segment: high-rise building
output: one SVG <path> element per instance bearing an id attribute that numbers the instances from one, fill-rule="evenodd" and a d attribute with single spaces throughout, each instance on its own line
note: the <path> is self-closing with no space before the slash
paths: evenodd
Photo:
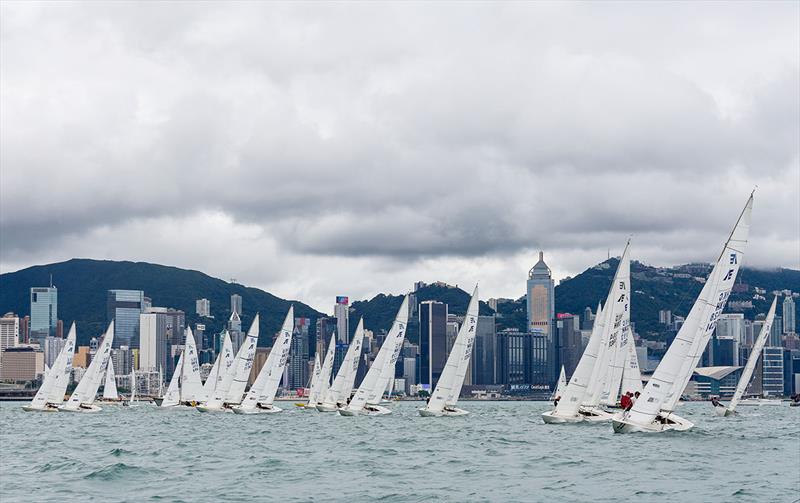
<path id="1" fill-rule="evenodd" d="M 30 321 L 30 317 L 31 316 L 27 315 L 19 319 L 19 336 L 18 340 L 19 344 L 28 344 L 30 341 L 29 334 Z"/>
<path id="2" fill-rule="evenodd" d="M 180 310 L 161 307 L 152 307 L 145 312 L 140 314 L 139 333 L 137 344 L 139 351 L 139 368 L 146 371 L 157 371 L 161 369 L 166 374 L 170 366 L 168 362 L 170 355 L 169 347 L 182 345 L 184 340 L 185 313 Z"/>
<path id="3" fill-rule="evenodd" d="M 349 324 L 349 298 L 346 296 L 337 296 L 334 308 L 334 316 L 337 321 L 337 333 L 338 341 L 344 343 L 349 343 L 350 339 Z"/>
<path id="4" fill-rule="evenodd" d="M 443 303 L 435 301 L 424 301 L 419 304 L 418 316 L 419 320 L 419 340 L 420 362 L 418 373 L 417 383 L 423 385 L 429 385 L 432 391 L 438 381 L 447 359 L 447 328 L 448 306 Z"/>
<path id="5" fill-rule="evenodd" d="M 228 330 L 231 340 L 233 353 L 236 354 L 244 340 L 245 335 L 242 331 L 242 323 L 238 313 L 236 311 L 232 311 L 230 318 L 227 325 Z"/>
<path id="6" fill-rule="evenodd" d="M 308 348 L 308 343 L 310 319 L 306 318 L 295 318 L 294 329 L 290 348 L 288 368 L 289 366 L 289 385 L 290 389 L 304 388 L 308 383 L 308 367 L 307 363 L 309 359 Z"/>
<path id="7" fill-rule="evenodd" d="M 473 384 L 482 385 L 489 385 L 496 384 L 496 334 L 495 315 L 490 316 L 479 316 L 476 327 L 476 332 L 472 357 Z"/>
<path id="8" fill-rule="evenodd" d="M 113 361 L 114 371 L 117 376 L 129 375 L 134 367 L 134 350 L 125 345 L 119 348 L 112 350 L 111 359 Z"/>
<path id="9" fill-rule="evenodd" d="M 19 336 L 20 318 L 13 313 L 9 312 L 4 315 L 0 320 L 0 375 L 2 375 L 2 354 L 5 349 L 19 345 Z"/>
<path id="10" fill-rule="evenodd" d="M 726 313 L 719 316 L 715 331 L 715 335 L 720 339 L 731 339 L 735 340 L 737 344 L 742 344 L 745 338 L 745 324 L 744 315 L 741 313 Z"/>
<path id="11" fill-rule="evenodd" d="M 790 296 L 785 296 L 782 307 L 783 329 L 783 333 L 794 333 L 796 328 L 796 311 L 794 299 Z"/>
<path id="12" fill-rule="evenodd" d="M 107 311 L 106 323 L 114 322 L 114 334 L 113 347 L 118 348 L 121 346 L 138 347 L 140 315 L 144 310 L 144 292 L 139 290 L 108 290 L 107 299 Z"/>
<path id="13" fill-rule="evenodd" d="M 672 323 L 672 314 L 670 310 L 660 310 L 659 313 L 659 323 L 668 325 Z"/>
<path id="14" fill-rule="evenodd" d="M 57 288 L 53 286 L 48 287 L 34 287 L 30 289 L 31 320 L 30 325 L 30 342 L 42 344 L 46 337 L 56 335 L 56 331 L 58 316 Z"/>
<path id="15" fill-rule="evenodd" d="M 0 378 L 15 381 L 31 381 L 39 378 L 44 373 L 44 353 L 40 351 L 36 351 L 33 346 L 18 346 L 6 348 L 0 355 L 0 370 L 2 370 Z"/>
<path id="16" fill-rule="evenodd" d="M 335 318 L 325 317 L 320 317 L 316 319 L 315 335 L 316 333 L 315 342 L 315 354 L 319 354 L 322 361 L 326 353 L 330 339 L 336 331 L 337 321 Z"/>
<path id="17" fill-rule="evenodd" d="M 766 346 L 775 347 L 782 347 L 783 325 L 783 318 L 779 316 L 774 316 L 773 323 L 767 341 Z"/>
<path id="18" fill-rule="evenodd" d="M 210 302 L 207 298 L 196 299 L 196 315 L 203 317 L 210 317 Z"/>
<path id="19" fill-rule="evenodd" d="M 236 313 L 240 318 L 242 314 L 242 297 L 237 294 L 231 294 L 231 313 Z"/>
<path id="20" fill-rule="evenodd" d="M 559 358 L 561 364 L 565 369 L 566 376 L 571 376 L 575 369 L 582 355 L 583 351 L 582 337 L 579 324 L 579 317 L 569 314 L 563 313 L 557 315 L 557 322 L 556 322 L 558 338 Z"/>
<path id="21" fill-rule="evenodd" d="M 46 337 L 43 342 L 42 347 L 44 354 L 44 361 L 48 368 L 52 366 L 61 351 L 65 345 L 66 341 L 65 339 L 58 337 Z"/>
<path id="22" fill-rule="evenodd" d="M 559 373 L 557 358 L 557 346 L 554 331 L 555 305 L 555 287 L 551 271 L 543 259 L 543 252 L 539 251 L 539 261 L 529 271 L 526 290 L 527 304 L 527 313 L 528 331 L 546 337 L 548 348 L 546 358 L 547 377 L 549 381 L 555 382 Z"/>
<path id="23" fill-rule="evenodd" d="M 784 390 L 783 347 L 764 347 L 762 355 L 762 391 L 764 395 L 782 395 Z"/>

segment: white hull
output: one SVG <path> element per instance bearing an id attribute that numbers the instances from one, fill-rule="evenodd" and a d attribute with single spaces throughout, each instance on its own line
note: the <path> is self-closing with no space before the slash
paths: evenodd
<path id="1" fill-rule="evenodd" d="M 632 433 L 637 432 L 656 433 L 668 431 L 687 431 L 695 425 L 687 420 L 674 414 L 669 414 L 666 424 L 656 420 L 649 424 L 642 424 L 629 422 L 622 417 L 615 417 L 612 421 L 613 431 L 616 433 Z"/>
<path id="2" fill-rule="evenodd" d="M 269 406 L 264 407 L 259 405 L 254 408 L 250 409 L 245 409 L 240 406 L 235 406 L 231 407 L 232 411 L 237 414 L 249 415 L 264 414 L 268 414 L 277 413 L 283 411 L 279 407 Z"/>
<path id="3" fill-rule="evenodd" d="M 717 406 L 715 407 L 714 408 L 714 414 L 719 417 L 726 417 L 734 415 L 735 412 L 730 410 L 727 407 Z"/>
<path id="4" fill-rule="evenodd" d="M 781 406 L 783 402 L 779 399 L 747 399 L 739 402 L 738 406 Z"/>
<path id="5" fill-rule="evenodd" d="M 579 415 L 573 416 L 561 416 L 554 413 L 556 411 L 549 411 L 542 414 L 542 418 L 545 424 L 569 424 L 580 423 L 584 421 L 583 417 Z"/>
<path id="6" fill-rule="evenodd" d="M 542 414 L 543 421 L 547 424 L 565 424 L 588 423 L 597 423 L 610 421 L 615 415 L 598 408 L 587 408 L 581 407 L 575 416 L 566 416 L 556 415 L 554 410 Z"/>
<path id="7" fill-rule="evenodd" d="M 320 412 L 336 412 L 340 409 L 335 405 L 325 404 L 320 404 L 316 405 L 316 410 Z"/>
<path id="8" fill-rule="evenodd" d="M 458 408 L 443 409 L 442 411 L 433 411 L 426 408 L 422 408 L 418 410 L 420 416 L 425 417 L 437 417 L 450 416 L 454 417 L 459 416 L 464 416 L 469 414 L 469 412 L 465 410 Z"/>
<path id="9" fill-rule="evenodd" d="M 230 412 L 231 408 L 227 406 L 210 407 L 203 405 L 199 405 L 194 408 L 200 412 Z"/>
<path id="10" fill-rule="evenodd" d="M 47 405 L 47 406 L 41 408 L 37 407 L 33 407 L 28 405 L 22 407 L 23 410 L 27 412 L 58 412 L 58 406 Z"/>
<path id="11" fill-rule="evenodd" d="M 349 406 L 342 408 L 338 410 L 341 416 L 357 416 L 361 415 L 366 416 L 375 416 L 388 415 L 392 413 L 391 409 L 378 405 L 369 405 L 364 408 L 360 409 L 350 409 Z"/>
<path id="12" fill-rule="evenodd" d="M 61 406 L 56 409 L 60 412 L 79 413 L 91 413 L 103 411 L 101 407 L 94 405 L 86 405 L 82 404 L 77 408 L 68 408 L 65 406 Z"/>

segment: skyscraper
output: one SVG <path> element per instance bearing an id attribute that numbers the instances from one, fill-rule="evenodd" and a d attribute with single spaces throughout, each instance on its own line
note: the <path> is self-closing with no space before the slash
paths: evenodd
<path id="1" fill-rule="evenodd" d="M 783 331 L 785 333 L 791 333 L 795 332 L 796 326 L 796 311 L 794 299 L 788 295 L 784 297 L 784 300 L 782 305 Z"/>
<path id="2" fill-rule="evenodd" d="M 783 395 L 784 385 L 783 379 L 784 375 L 783 362 L 783 348 L 779 347 L 764 347 L 762 355 L 762 391 L 764 395 Z"/>
<path id="3" fill-rule="evenodd" d="M 235 313 L 240 317 L 242 313 L 242 297 L 237 294 L 231 294 L 231 313 Z"/>
<path id="4" fill-rule="evenodd" d="M 48 287 L 34 287 L 30 289 L 31 314 L 30 331 L 30 342 L 42 345 L 45 338 L 49 336 L 55 336 L 58 317 L 57 306 L 57 288 L 53 286 Z"/>
<path id="5" fill-rule="evenodd" d="M 288 368 L 289 368 L 289 385 L 290 389 L 295 389 L 305 387 L 308 383 L 308 367 L 307 363 L 309 358 L 308 349 L 308 343 L 310 319 L 306 318 L 295 318 L 295 324 L 290 348 Z"/>
<path id="6" fill-rule="evenodd" d="M 227 327 L 231 340 L 233 352 L 235 355 L 245 338 L 245 335 L 242 331 L 242 324 L 239 315 L 236 311 L 232 311 Z"/>
<path id="7" fill-rule="evenodd" d="M 334 308 L 334 315 L 337 321 L 337 333 L 338 341 L 342 343 L 349 343 L 350 338 L 349 325 L 349 298 L 345 296 L 337 296 Z"/>
<path id="8" fill-rule="evenodd" d="M 554 290 L 555 286 L 551 271 L 543 259 L 543 252 L 539 251 L 539 261 L 530 269 L 526 287 L 528 331 L 535 334 L 546 337 L 548 348 L 546 366 L 548 370 L 548 381 L 555 381 L 558 375 L 557 362 L 557 346 L 554 335 L 555 301 Z"/>
<path id="9" fill-rule="evenodd" d="M 139 337 L 136 346 L 139 350 L 139 368 L 146 371 L 157 371 L 161 368 L 164 373 L 168 372 L 171 367 L 168 363 L 170 347 L 184 344 L 184 335 L 185 315 L 184 311 L 161 307 L 152 307 L 145 312 L 140 314 Z"/>
<path id="10" fill-rule="evenodd" d="M 114 322 L 114 334 L 113 347 L 118 348 L 121 346 L 138 347 L 140 314 L 144 311 L 144 292 L 139 290 L 108 290 L 107 301 L 107 314 L 106 323 Z"/>
<path id="11" fill-rule="evenodd" d="M 210 302 L 207 298 L 196 299 L 196 315 L 203 317 L 210 317 Z"/>
<path id="12" fill-rule="evenodd" d="M 773 347 L 782 347 L 783 325 L 783 318 L 780 316 L 775 316 L 773 320 L 773 324 L 771 328 L 770 333 L 767 340 L 766 346 Z"/>
<path id="13" fill-rule="evenodd" d="M 580 330 L 579 319 L 577 316 L 569 314 L 559 314 L 556 324 L 558 336 L 559 358 L 561 364 L 565 369 L 566 376 L 571 376 L 577 366 L 583 352 L 582 338 Z"/>
<path id="14" fill-rule="evenodd" d="M 480 385 L 489 385 L 496 384 L 496 336 L 495 315 L 489 316 L 478 316 L 472 361 L 473 377 L 473 383 Z"/>
<path id="15" fill-rule="evenodd" d="M 3 351 L 10 347 L 16 347 L 19 343 L 19 332 L 20 322 L 19 317 L 14 314 L 9 312 L 4 315 L 0 320 L 0 375 L 2 375 L 2 355 Z"/>
<path id="16" fill-rule="evenodd" d="M 430 386 L 432 391 L 437 383 L 446 362 L 447 354 L 447 328 L 448 306 L 443 303 L 435 301 L 424 301 L 419 304 L 419 341 L 420 361 L 417 383 Z"/>

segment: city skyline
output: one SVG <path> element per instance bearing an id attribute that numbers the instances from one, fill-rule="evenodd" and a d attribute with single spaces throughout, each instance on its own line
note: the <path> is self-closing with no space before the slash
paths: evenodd
<path id="1" fill-rule="evenodd" d="M 403 292 L 418 279 L 480 285 L 485 297 L 514 297 L 524 290 L 524 275 L 544 249 L 556 281 L 620 251 L 632 233 L 632 257 L 657 266 L 713 260 L 729 229 L 729 213 L 758 185 L 747 266 L 797 268 L 798 228 L 800 54 L 796 4 L 731 5 L 590 5 L 550 4 L 466 5 L 453 22 L 446 6 L 353 6 L 346 17 L 338 6 L 240 4 L 225 10 L 216 5 L 49 5 L 2 3 L 0 170 L 0 272 L 77 257 L 147 261 L 201 270 L 327 309 L 335 294 L 367 299 L 379 291 Z M 142 22 L 157 16 L 169 29 Z M 31 203 L 32 188 L 44 196 Z M 708 39 L 709 25 L 720 37 Z M 486 37 L 473 37 L 480 26 Z"/>

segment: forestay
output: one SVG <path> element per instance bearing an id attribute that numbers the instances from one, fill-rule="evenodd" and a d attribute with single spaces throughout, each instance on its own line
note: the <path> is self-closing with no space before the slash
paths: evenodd
<path id="1" fill-rule="evenodd" d="M 650 424 L 659 413 L 671 413 L 677 404 L 681 394 L 693 372 L 730 294 L 743 257 L 748 238 L 753 201 L 753 195 L 751 194 L 697 300 L 690 311 L 685 321 L 641 395 L 627 415 L 628 422 L 642 424 Z"/>

